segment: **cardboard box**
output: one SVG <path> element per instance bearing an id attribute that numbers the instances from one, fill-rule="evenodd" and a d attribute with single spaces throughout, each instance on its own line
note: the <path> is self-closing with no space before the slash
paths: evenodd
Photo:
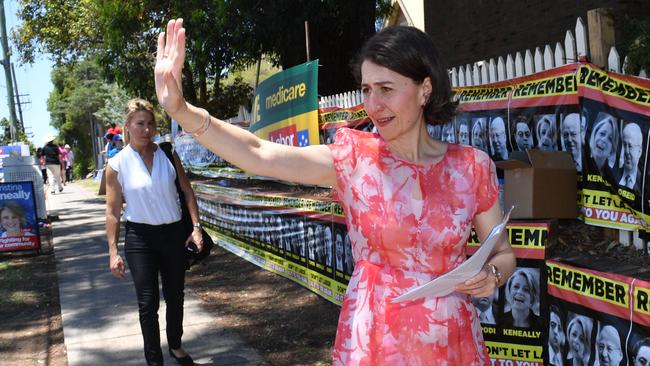
<path id="1" fill-rule="evenodd" d="M 575 165 L 570 154 L 566 152 L 556 151 L 545 151 L 533 149 L 525 152 L 512 152 L 510 160 L 496 162 L 496 166 L 504 170 L 504 195 L 505 207 L 516 206 L 512 213 L 510 218 L 533 219 L 576 218 L 578 213 L 577 204 L 577 174 Z"/>

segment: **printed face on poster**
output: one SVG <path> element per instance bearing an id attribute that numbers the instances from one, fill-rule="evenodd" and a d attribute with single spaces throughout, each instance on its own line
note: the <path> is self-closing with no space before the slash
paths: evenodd
<path id="1" fill-rule="evenodd" d="M 37 249 L 39 246 L 38 226 L 36 214 L 33 184 L 32 182 L 11 182 L 9 183 L 0 183 L 0 251 L 18 250 L 27 249 Z"/>

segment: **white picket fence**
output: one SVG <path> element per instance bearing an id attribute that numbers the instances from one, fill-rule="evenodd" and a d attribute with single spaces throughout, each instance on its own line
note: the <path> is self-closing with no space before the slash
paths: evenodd
<path id="1" fill-rule="evenodd" d="M 532 53 L 529 48 L 523 52 L 516 52 L 513 57 L 510 53 L 505 58 L 501 56 L 496 59 L 482 60 L 461 66 L 454 67 L 449 70 L 450 80 L 453 87 L 475 86 L 507 80 L 532 74 L 568 64 L 577 62 L 581 56 L 588 56 L 587 30 L 583 19 L 578 17 L 576 22 L 575 31 L 567 30 L 563 42 L 556 42 L 554 50 L 549 44 L 542 47 L 536 47 Z M 619 73 L 624 72 L 627 64 L 627 57 L 625 57 L 622 64 L 620 54 L 613 46 L 609 53 L 607 70 Z M 646 70 L 641 70 L 639 77 L 647 78 Z"/>
<path id="2" fill-rule="evenodd" d="M 533 53 L 529 48 L 523 52 L 515 52 L 514 57 L 510 54 L 496 59 L 482 60 L 461 66 L 454 67 L 448 70 L 451 84 L 454 87 L 477 86 L 511 79 L 532 74 L 568 64 L 578 62 L 581 56 L 588 56 L 587 30 L 586 25 L 582 18 L 578 16 L 574 32 L 567 29 L 563 42 L 556 42 L 554 50 L 550 45 L 535 48 Z M 361 104 L 364 100 L 360 90 L 356 90 L 323 97 L 319 98 L 319 108 L 335 107 L 348 108 Z M 619 230 L 619 240 L 621 244 L 628 246 L 633 244 L 637 249 L 647 251 L 650 255 L 650 248 L 645 241 L 639 238 L 639 231 L 632 231 Z M 627 56 L 621 64 L 621 58 L 616 48 L 612 47 L 609 52 L 607 70 L 619 73 L 624 73 L 627 63 Z M 647 78 L 646 70 L 641 70 L 638 77 Z"/>

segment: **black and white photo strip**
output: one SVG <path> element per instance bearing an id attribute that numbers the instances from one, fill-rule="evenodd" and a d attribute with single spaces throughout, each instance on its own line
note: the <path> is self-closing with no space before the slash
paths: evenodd
<path id="1" fill-rule="evenodd" d="M 650 212 L 647 200 L 642 201 L 642 195 L 648 196 L 648 188 L 643 184 L 647 174 L 647 155 L 649 141 L 648 137 L 650 122 L 650 117 L 627 111 L 614 108 L 592 100 L 586 99 L 583 104 L 582 115 L 586 121 L 585 152 L 586 157 L 585 169 L 588 174 L 602 176 L 608 184 L 590 184 L 590 188 L 595 189 L 606 190 L 610 187 L 614 187 L 621 198 L 636 211 L 643 212 Z"/>
<path id="2" fill-rule="evenodd" d="M 640 354 L 639 360 L 650 357 L 650 349 L 641 341 L 635 350 L 634 345 L 645 338 L 645 334 L 632 335 L 629 349 L 630 353 L 626 352 L 626 340 L 630 327 L 630 322 L 612 315 L 600 312 L 560 299 L 549 297 L 549 306 L 548 331 L 545 343 L 545 364 L 554 366 L 575 365 L 620 366 L 628 365 L 627 354 L 631 357 L 629 365 L 647 365 L 647 363 L 635 363 L 635 355 Z"/>
<path id="3" fill-rule="evenodd" d="M 271 210 L 264 208 L 225 204 L 213 202 L 205 199 L 199 199 L 198 203 L 203 220 L 215 227 L 221 229 L 234 238 L 243 241 L 256 247 L 312 269 L 326 276 L 335 278 L 340 280 L 349 279 L 354 267 L 350 243 L 345 224 L 340 224 L 325 220 L 308 217 L 294 209 L 281 209 Z"/>

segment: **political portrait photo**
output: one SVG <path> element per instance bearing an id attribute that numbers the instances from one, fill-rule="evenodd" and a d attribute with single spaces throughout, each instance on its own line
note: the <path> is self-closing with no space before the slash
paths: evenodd
<path id="1" fill-rule="evenodd" d="M 333 243 L 334 249 L 333 265 L 335 272 L 335 277 L 340 280 L 344 279 L 345 265 L 345 256 L 344 239 L 347 234 L 347 227 L 343 224 L 333 223 Z"/>
<path id="2" fill-rule="evenodd" d="M 440 140 L 444 142 L 451 143 L 456 143 L 455 131 L 454 122 L 450 122 L 443 125 L 442 124 L 441 131 L 441 136 Z"/>
<path id="3" fill-rule="evenodd" d="M 499 323 L 502 327 L 509 328 L 533 328 L 537 329 L 541 323 L 540 318 L 540 274 L 538 268 L 518 267 L 505 284 L 505 294 L 504 313 Z"/>
<path id="4" fill-rule="evenodd" d="M 627 365 L 627 362 L 624 362 L 625 354 L 624 342 L 627 331 L 622 335 L 620 330 L 612 323 L 602 321 L 598 321 L 597 332 L 595 342 L 595 351 L 596 355 L 594 363 L 595 366 L 616 366 Z"/>
<path id="5" fill-rule="evenodd" d="M 5 183 L 0 183 L 0 250 L 39 249 L 40 245 L 36 212 L 33 184 L 32 182 L 10 182 Z"/>
<path id="6" fill-rule="evenodd" d="M 326 129 L 321 129 L 322 144 L 330 144 L 334 142 L 335 142 L 335 137 L 337 129 L 338 128 L 324 128 Z"/>
<path id="7" fill-rule="evenodd" d="M 496 325 L 498 322 L 498 316 L 499 312 L 498 307 L 498 289 L 494 289 L 496 290 L 489 296 L 483 297 L 472 297 L 472 302 L 476 309 L 480 323 L 490 325 Z"/>
<path id="8" fill-rule="evenodd" d="M 439 125 L 434 125 L 436 126 L 427 123 L 426 126 L 427 132 L 431 138 L 438 140 L 441 140 L 441 126 Z"/>
<path id="9" fill-rule="evenodd" d="M 639 194 L 641 191 L 643 180 L 643 159 L 642 159 L 644 143 L 644 137 L 646 134 L 638 123 L 629 121 L 624 121 L 621 136 L 621 150 L 618 167 L 618 185 L 621 187 Z"/>
<path id="10" fill-rule="evenodd" d="M 642 324 L 634 323 L 631 331 L 629 337 L 628 345 L 627 345 L 629 360 L 629 365 L 636 366 L 650 366 L 650 329 L 647 325 L 647 323 Z"/>
<path id="11" fill-rule="evenodd" d="M 579 113 L 569 113 L 561 116 L 560 129 L 561 150 L 570 153 L 575 164 L 577 172 L 581 173 L 583 165 L 583 153 L 582 153 L 585 140 L 586 126 L 586 117 Z"/>
<path id="12" fill-rule="evenodd" d="M 471 146 L 475 147 L 485 152 L 489 152 L 488 148 L 487 127 L 487 117 L 477 117 L 471 119 L 472 123 L 471 127 Z"/>
<path id="13" fill-rule="evenodd" d="M 495 160 L 507 160 L 509 156 L 507 146 L 507 136 L 506 123 L 504 117 L 500 116 L 495 116 L 490 119 L 489 124 L 489 139 L 490 153 L 491 157 Z"/>
<path id="14" fill-rule="evenodd" d="M 455 127 L 457 135 L 456 143 L 468 146 L 470 146 L 470 136 L 471 132 L 470 123 L 469 119 L 464 117 L 455 117 Z"/>
<path id="15" fill-rule="evenodd" d="M 592 358 L 592 332 L 594 329 L 594 323 L 593 319 L 584 315 L 569 312 L 567 319 L 566 335 L 567 347 L 567 360 L 566 365 L 590 365 L 590 361 Z"/>
<path id="16" fill-rule="evenodd" d="M 539 115 L 535 115 L 533 119 L 535 123 L 535 136 L 537 143 L 536 148 L 546 151 L 557 151 L 557 131 L 556 118 L 555 114 L 543 114 Z"/>
<path id="17" fill-rule="evenodd" d="M 532 133 L 530 116 L 527 114 L 521 114 L 513 119 L 512 125 L 510 131 L 512 131 L 512 140 L 511 138 L 513 149 L 516 151 L 525 151 L 534 148 L 533 133 Z"/>
<path id="18" fill-rule="evenodd" d="M 563 366 L 566 358 L 566 354 L 567 340 L 564 329 L 566 324 L 566 320 L 564 312 L 555 304 L 551 304 L 549 307 L 548 331 L 547 340 L 548 338 L 547 349 L 548 365 Z"/>
<path id="19" fill-rule="evenodd" d="M 619 144 L 619 121 L 615 117 L 608 113 L 604 112 L 599 112 L 594 120 L 589 124 L 591 127 L 588 143 L 590 158 L 601 175 L 606 169 L 611 170 L 615 167 L 617 148 Z"/>

